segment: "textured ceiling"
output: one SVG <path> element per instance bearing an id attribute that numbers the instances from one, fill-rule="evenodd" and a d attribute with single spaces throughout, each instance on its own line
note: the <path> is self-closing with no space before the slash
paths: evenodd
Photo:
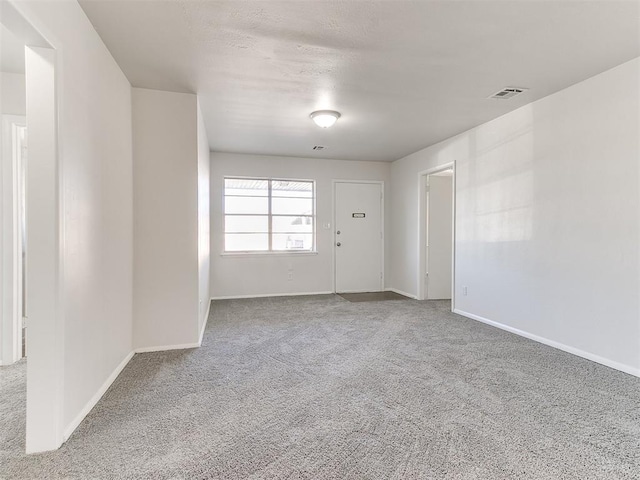
<path id="1" fill-rule="evenodd" d="M 220 151 L 363 160 L 391 161 L 456 134 L 640 55 L 640 5 L 639 1 L 480 1 L 307 1 L 81 0 L 82 7 L 133 85 L 147 88 L 198 93 L 212 150 Z M 307 116 L 316 109 L 336 109 L 343 115 L 332 129 L 321 130 Z M 506 86 L 529 87 L 530 91 L 511 100 L 490 100 L 485 98 Z M 311 148 L 317 144 L 328 147 L 317 154 Z"/>

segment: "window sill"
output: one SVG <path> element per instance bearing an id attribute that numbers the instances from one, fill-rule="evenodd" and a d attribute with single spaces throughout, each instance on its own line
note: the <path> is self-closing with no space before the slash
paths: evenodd
<path id="1" fill-rule="evenodd" d="M 219 256 L 226 257 L 245 257 L 268 256 L 311 256 L 318 255 L 318 251 L 302 251 L 298 252 L 292 251 L 290 252 L 286 251 L 278 252 L 222 252 Z"/>

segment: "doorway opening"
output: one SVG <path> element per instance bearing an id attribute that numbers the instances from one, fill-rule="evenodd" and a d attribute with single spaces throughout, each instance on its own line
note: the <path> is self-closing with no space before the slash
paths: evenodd
<path id="1" fill-rule="evenodd" d="M 58 111 L 56 74 L 57 60 L 55 47 L 25 17 L 20 6 L 9 2 L 1 2 L 0 31 L 2 46 L 0 53 L 1 81 L 1 157 L 0 179 L 2 186 L 0 206 L 2 232 L 0 244 L 2 313 L 0 329 L 3 369 L 10 369 L 14 374 L 6 376 L 21 384 L 10 390 L 23 392 L 26 383 L 26 403 L 23 408 L 3 409 L 3 423 L 10 423 L 25 434 L 15 436 L 13 447 L 26 449 L 27 454 L 57 449 L 63 442 L 63 388 L 64 342 L 60 287 L 62 269 L 60 197 L 61 188 L 58 145 Z M 22 343 L 23 314 L 29 316 L 28 335 L 28 359 L 21 359 L 24 349 Z M 18 62 L 19 72 L 9 70 Z M 14 110 L 17 102 L 22 106 L 18 111 Z M 4 335 L 8 329 L 12 335 Z"/>
<path id="2" fill-rule="evenodd" d="M 2 322 L 0 330 L 1 354 L 1 365 L 8 365 L 16 362 L 26 355 L 26 263 L 27 259 L 26 242 L 26 173 L 27 151 L 26 120 L 25 112 L 26 108 L 24 74 L 2 71 L 4 95 L 8 89 L 15 100 L 8 106 L 2 102 L 2 147 L 1 151 L 2 205 L 2 262 L 3 267 L 2 296 Z"/>
<path id="3" fill-rule="evenodd" d="M 455 293 L 455 163 L 450 163 L 419 173 L 419 248 L 418 257 L 419 261 L 418 288 L 418 300 L 451 300 L 451 309 L 454 310 Z"/>
<path id="4" fill-rule="evenodd" d="M 334 181 L 334 292 L 340 293 L 381 292 L 384 288 L 384 182 L 362 181 Z"/>
<path id="5" fill-rule="evenodd" d="M 2 273 L 0 280 L 0 365 L 10 365 L 20 360 L 26 352 L 25 331 L 26 323 L 23 318 L 26 313 L 26 163 L 27 152 L 25 40 L 14 34 L 5 24 L 0 23 L 0 95 L 0 262 Z"/>

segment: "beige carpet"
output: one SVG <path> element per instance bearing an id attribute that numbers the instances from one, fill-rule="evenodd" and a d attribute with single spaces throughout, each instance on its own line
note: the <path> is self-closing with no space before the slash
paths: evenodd
<path id="1" fill-rule="evenodd" d="M 0 478 L 7 479 L 432 479 L 640 479 L 640 379 L 613 370 L 450 313 L 447 302 L 390 301 L 350 303 L 335 295 L 226 301 L 214 302 L 203 346 L 199 349 L 137 355 L 67 443 L 57 452 L 30 456 L 23 455 L 24 415 L 24 363 L 0 370 Z"/>

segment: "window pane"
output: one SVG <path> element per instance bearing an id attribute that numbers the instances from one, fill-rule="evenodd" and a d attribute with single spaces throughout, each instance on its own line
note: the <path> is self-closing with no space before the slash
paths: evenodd
<path id="1" fill-rule="evenodd" d="M 253 233 L 268 233 L 268 216 L 226 215 L 225 218 L 225 232 L 230 233 L 248 232 Z"/>
<path id="2" fill-rule="evenodd" d="M 225 197 L 225 213 L 228 214 L 268 214 L 268 197 Z"/>
<path id="3" fill-rule="evenodd" d="M 272 197 L 292 197 L 313 198 L 313 182 L 302 182 L 279 180 L 274 180 L 272 183 Z"/>
<path id="4" fill-rule="evenodd" d="M 268 234 L 225 234 L 225 251 L 231 252 L 234 251 L 267 251 L 269 246 L 268 239 Z"/>
<path id="5" fill-rule="evenodd" d="M 273 250 L 283 250 L 287 251 L 304 250 L 312 250 L 313 246 L 312 234 L 273 234 Z"/>
<path id="6" fill-rule="evenodd" d="M 252 179 L 225 179 L 225 195 L 257 196 L 268 196 L 268 180 Z"/>
<path id="7" fill-rule="evenodd" d="M 313 199 L 309 198 L 272 198 L 272 213 L 277 214 L 311 215 L 313 214 Z"/>
<path id="8" fill-rule="evenodd" d="M 309 216 L 274 216 L 272 222 L 273 233 L 313 233 L 313 217 Z"/>
<path id="9" fill-rule="evenodd" d="M 269 251 L 270 243 L 273 251 L 310 251 L 314 249 L 315 238 L 314 193 L 314 182 L 309 181 L 228 178 L 224 179 L 225 252 L 254 252 Z"/>

